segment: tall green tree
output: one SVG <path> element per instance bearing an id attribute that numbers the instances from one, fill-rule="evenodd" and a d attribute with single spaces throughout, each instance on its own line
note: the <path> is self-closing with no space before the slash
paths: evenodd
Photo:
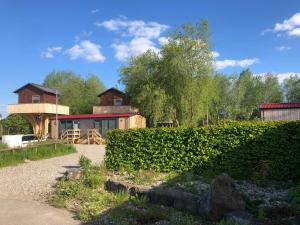
<path id="1" fill-rule="evenodd" d="M 286 101 L 289 102 L 300 102 L 300 78 L 299 76 L 295 74 L 296 75 L 291 76 L 288 78 L 284 80 L 283 85 L 283 89 L 285 96 Z"/>
<path id="2" fill-rule="evenodd" d="M 60 91 L 61 95 L 59 100 L 60 104 L 66 105 L 70 107 L 70 112 L 73 114 L 92 113 L 92 107 L 98 103 L 97 95 L 106 89 L 100 79 L 95 75 L 89 75 L 86 80 L 79 75 L 69 71 L 53 71 L 47 75 L 44 81 L 44 86 L 51 88 L 55 88 Z"/>
<path id="3" fill-rule="evenodd" d="M 167 120 L 172 120 L 181 125 L 190 126 L 198 124 L 201 119 L 208 116 L 209 107 L 213 97 L 214 89 L 212 71 L 212 58 L 209 40 L 210 36 L 207 21 L 203 20 L 194 25 L 190 24 L 184 24 L 173 32 L 168 38 L 168 44 L 163 45 L 159 54 L 153 52 L 149 52 L 131 59 L 128 64 L 120 69 L 121 81 L 125 86 L 125 90 L 134 105 L 138 107 L 151 123 L 154 127 L 158 121 Z"/>

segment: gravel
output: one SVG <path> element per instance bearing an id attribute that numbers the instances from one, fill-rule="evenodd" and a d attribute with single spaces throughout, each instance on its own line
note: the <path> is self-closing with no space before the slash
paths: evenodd
<path id="1" fill-rule="evenodd" d="M 48 194 L 48 193 L 52 191 L 57 178 L 61 177 L 65 172 L 67 170 L 71 168 L 78 167 L 78 160 L 82 154 L 91 159 L 94 163 L 98 163 L 103 160 L 105 152 L 105 147 L 97 145 L 75 145 L 78 152 L 73 154 L 39 161 L 27 161 L 26 163 L 18 165 L 19 166 L 0 168 L 0 199 L 36 200 L 43 201 Z"/>

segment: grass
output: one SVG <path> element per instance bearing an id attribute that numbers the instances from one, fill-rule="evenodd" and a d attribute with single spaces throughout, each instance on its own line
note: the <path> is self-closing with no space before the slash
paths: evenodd
<path id="1" fill-rule="evenodd" d="M 88 161 L 87 159 L 81 158 L 81 162 L 83 173 L 82 177 L 77 180 L 66 180 L 63 178 L 57 182 L 54 193 L 50 196 L 49 203 L 57 207 L 64 207 L 71 211 L 75 212 L 76 216 L 81 220 L 85 222 L 93 222 L 97 221 L 96 224 L 108 224 L 117 225 L 136 224 L 138 225 L 154 223 L 158 221 L 165 220 L 174 225 L 193 225 L 199 224 L 200 218 L 178 211 L 172 208 L 151 204 L 146 197 L 138 196 L 137 197 L 129 196 L 127 192 L 112 193 L 105 190 L 105 182 L 111 171 L 107 171 L 105 165 L 93 166 L 89 165 L 89 163 L 82 163 Z M 147 173 L 142 171 L 137 171 L 135 181 L 138 183 L 151 181 L 152 172 Z M 141 177 L 146 174 L 145 178 Z"/>
<path id="2" fill-rule="evenodd" d="M 0 142 L 0 150 L 3 149 L 7 149 L 9 147 L 5 144 Z"/>
<path id="3" fill-rule="evenodd" d="M 56 144 L 56 148 L 55 150 L 54 144 L 46 144 L 48 145 L 36 146 L 32 146 L 25 148 L 21 150 L 11 151 L 0 151 L 0 167 L 12 166 L 17 165 L 23 163 L 26 159 L 34 161 L 36 160 L 45 159 L 68 154 L 76 152 L 76 151 L 74 147 L 70 145 Z"/>

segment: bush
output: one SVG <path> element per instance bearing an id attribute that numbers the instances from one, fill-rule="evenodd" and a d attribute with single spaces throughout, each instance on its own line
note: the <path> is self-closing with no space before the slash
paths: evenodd
<path id="1" fill-rule="evenodd" d="M 79 160 L 79 164 L 82 169 L 87 169 L 91 167 L 92 161 L 90 159 L 83 155 L 81 155 Z"/>
<path id="2" fill-rule="evenodd" d="M 266 176 L 271 179 L 277 180 L 296 179 L 300 179 L 300 121 L 298 122 L 227 122 L 223 124 L 198 128 L 166 128 L 115 130 L 108 132 L 105 161 L 108 168 L 118 170 L 122 168 L 135 169 L 151 169 L 163 172 L 193 170 L 199 172 L 209 171 L 222 172 L 227 172 L 232 176 L 236 178 L 251 178 L 256 176 L 255 170 L 261 167 L 261 162 L 268 162 L 268 170 L 260 171 Z"/>

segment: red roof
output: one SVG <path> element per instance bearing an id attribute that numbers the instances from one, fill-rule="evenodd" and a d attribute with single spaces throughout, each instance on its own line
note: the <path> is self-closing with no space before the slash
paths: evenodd
<path id="1" fill-rule="evenodd" d="M 101 118 L 108 118 L 125 117 L 129 117 L 137 114 L 135 113 L 106 113 L 104 114 L 88 114 L 72 115 L 68 115 L 58 116 L 58 120 L 71 119 L 84 119 Z M 55 117 L 53 117 L 52 120 L 55 120 Z"/>
<path id="2" fill-rule="evenodd" d="M 300 108 L 300 102 L 295 102 L 291 103 L 265 103 L 260 105 L 260 109 L 279 109 L 296 108 Z"/>

